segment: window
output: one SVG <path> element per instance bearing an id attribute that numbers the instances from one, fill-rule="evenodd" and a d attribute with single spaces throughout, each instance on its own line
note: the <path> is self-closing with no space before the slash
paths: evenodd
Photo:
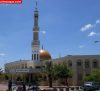
<path id="1" fill-rule="evenodd" d="M 27 64 L 25 64 L 25 68 L 27 68 Z"/>
<path id="2" fill-rule="evenodd" d="M 68 66 L 71 67 L 72 67 L 72 61 L 70 59 L 68 62 Z"/>
<path id="3" fill-rule="evenodd" d="M 89 68 L 90 66 L 89 60 L 86 60 L 85 63 L 85 68 Z"/>
<path id="4" fill-rule="evenodd" d="M 34 54 L 34 60 L 36 60 L 36 54 Z"/>
<path id="5" fill-rule="evenodd" d="M 77 66 L 81 66 L 82 65 L 81 60 L 78 60 L 77 62 Z"/>
<path id="6" fill-rule="evenodd" d="M 95 58 L 93 61 L 92 67 L 93 65 L 93 68 L 98 68 L 98 62 Z"/>
<path id="7" fill-rule="evenodd" d="M 37 61 L 39 58 L 38 59 L 39 55 L 37 54 Z"/>
<path id="8" fill-rule="evenodd" d="M 33 59 L 33 53 L 32 55 L 32 61 Z"/>
<path id="9" fill-rule="evenodd" d="M 24 68 L 24 64 L 22 64 L 22 70 Z"/>

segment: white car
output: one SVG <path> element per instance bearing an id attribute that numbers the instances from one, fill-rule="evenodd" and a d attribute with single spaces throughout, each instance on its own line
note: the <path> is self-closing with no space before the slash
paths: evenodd
<path id="1" fill-rule="evenodd" d="M 12 91 L 17 91 L 18 88 L 16 84 L 12 84 Z"/>

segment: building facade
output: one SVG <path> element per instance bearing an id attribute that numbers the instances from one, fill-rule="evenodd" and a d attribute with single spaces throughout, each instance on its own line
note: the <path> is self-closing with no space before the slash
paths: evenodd
<path id="1" fill-rule="evenodd" d="M 83 84 L 84 80 L 84 77 L 89 75 L 94 69 L 99 69 L 100 71 L 100 55 L 71 55 L 67 56 L 55 59 L 52 60 L 54 64 L 55 63 L 60 64 L 64 62 L 65 63 L 67 64 L 70 69 L 71 69 L 73 74 L 71 79 L 69 80 L 69 84 L 74 85 L 78 85 Z"/>
<path id="2" fill-rule="evenodd" d="M 31 60 L 32 61 L 26 60 L 21 60 L 13 62 L 6 64 L 5 65 L 5 71 L 8 73 L 15 75 L 15 74 L 20 75 L 20 73 L 22 78 L 23 76 L 24 74 L 24 77 L 26 73 L 26 77 L 32 72 L 32 74 L 41 73 L 41 71 L 42 73 L 41 68 L 44 67 L 47 61 L 51 61 L 55 64 L 60 64 L 64 63 L 67 64 L 68 68 L 70 68 L 72 71 L 72 76 L 69 80 L 69 85 L 79 85 L 83 84 L 84 80 L 84 77 L 89 75 L 94 69 L 99 69 L 100 71 L 100 55 L 71 55 L 67 56 L 54 59 L 41 61 L 39 63 L 35 63 Z M 31 69 L 32 67 L 32 70 Z M 23 75 L 22 74 L 23 72 Z"/>

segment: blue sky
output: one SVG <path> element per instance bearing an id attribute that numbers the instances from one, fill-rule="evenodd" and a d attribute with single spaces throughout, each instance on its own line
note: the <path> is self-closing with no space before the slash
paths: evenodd
<path id="1" fill-rule="evenodd" d="M 100 0 L 38 0 L 39 18 L 40 35 L 40 39 L 41 45 L 43 45 L 45 49 L 49 51 L 52 56 L 52 58 L 56 58 L 60 56 L 71 55 L 85 55 L 100 54 L 100 43 L 94 43 L 95 40 L 100 40 Z M 3 67 L 3 65 L 7 62 L 15 61 L 21 59 L 31 59 L 31 48 L 32 36 L 32 31 L 34 20 L 33 13 L 34 15 L 35 1 L 33 0 L 23 0 L 23 3 L 19 5 L 13 4 L 15 5 L 9 4 L 10 5 L 4 4 L 0 4 L 0 62 L 1 62 L 0 66 Z"/>

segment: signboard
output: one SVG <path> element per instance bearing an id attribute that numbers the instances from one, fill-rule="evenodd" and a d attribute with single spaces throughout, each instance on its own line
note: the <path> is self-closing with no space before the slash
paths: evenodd
<path id="1" fill-rule="evenodd" d="M 9 73 L 37 73 L 42 71 L 39 69 L 13 69 L 9 71 L 11 72 Z"/>
<path id="2" fill-rule="evenodd" d="M 16 69 L 16 71 L 15 69 L 16 73 L 29 73 L 30 71 L 30 69 Z"/>

